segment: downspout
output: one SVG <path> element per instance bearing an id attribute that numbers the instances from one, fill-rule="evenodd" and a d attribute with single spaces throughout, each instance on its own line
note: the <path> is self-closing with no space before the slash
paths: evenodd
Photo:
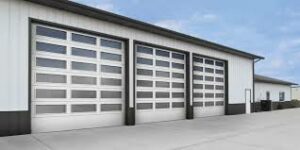
<path id="1" fill-rule="evenodd" d="M 256 112 L 256 108 L 255 97 L 255 63 L 256 63 L 262 60 L 261 58 L 257 58 L 259 59 L 254 59 L 253 64 L 253 95 L 252 93 L 253 97 L 253 103 L 252 101 L 253 112 Z"/>

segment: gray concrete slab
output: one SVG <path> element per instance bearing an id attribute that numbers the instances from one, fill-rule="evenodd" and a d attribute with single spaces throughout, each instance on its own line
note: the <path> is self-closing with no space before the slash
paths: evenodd
<path id="1" fill-rule="evenodd" d="M 300 109 L 285 110 L 252 114 L 248 115 L 222 116 L 204 118 L 200 118 L 192 120 L 182 120 L 178 121 L 144 124 L 133 126 L 127 126 L 103 128 L 98 128 L 47 133 L 7 137 L 0 138 L 0 150 L 84 150 L 97 150 L 101 149 L 108 150 L 128 149 L 135 150 L 187 150 L 218 150 L 222 149 L 227 150 L 231 149 L 248 150 L 286 150 L 299 149 L 300 145 L 299 138 L 300 140 Z"/>

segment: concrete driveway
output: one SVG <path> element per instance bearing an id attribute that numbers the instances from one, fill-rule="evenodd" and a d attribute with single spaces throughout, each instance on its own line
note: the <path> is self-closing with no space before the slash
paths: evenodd
<path id="1" fill-rule="evenodd" d="M 138 125 L 130 127 L 128 126 L 104 128 L 99 128 L 47 133 L 20 136 L 6 137 L 0 138 L 0 150 L 120 150 L 194 150 L 229 150 L 233 149 L 244 150 L 288 150 L 299 149 L 300 145 L 300 109 L 285 110 L 245 115 L 225 116 L 202 118 L 191 120 L 186 120 L 158 123 Z"/>

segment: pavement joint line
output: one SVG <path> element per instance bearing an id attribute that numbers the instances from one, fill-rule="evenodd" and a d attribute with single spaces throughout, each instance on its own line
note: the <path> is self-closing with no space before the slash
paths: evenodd
<path id="1" fill-rule="evenodd" d="M 35 140 L 41 144 L 48 150 L 53 150 L 50 145 L 47 144 L 37 137 L 36 137 L 32 134 L 29 136 L 31 137 Z"/>

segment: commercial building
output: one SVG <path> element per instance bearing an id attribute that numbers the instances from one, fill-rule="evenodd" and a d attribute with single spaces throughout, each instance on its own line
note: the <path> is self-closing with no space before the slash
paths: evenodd
<path id="1" fill-rule="evenodd" d="M 298 84 L 273 78 L 265 76 L 259 75 L 255 75 L 255 100 L 256 110 L 254 111 L 259 111 L 261 110 L 260 105 L 261 107 L 261 100 L 271 100 L 272 102 L 272 108 L 273 110 L 277 109 L 288 108 L 293 107 L 291 106 L 292 94 L 292 85 L 296 85 Z"/>
<path id="2" fill-rule="evenodd" d="M 292 100 L 299 100 L 300 102 L 300 86 L 293 86 L 292 89 Z"/>
<path id="3" fill-rule="evenodd" d="M 250 113 L 251 105 L 254 95 L 254 62 L 264 58 L 259 56 L 187 35 L 121 16 L 66 0 L 0 0 L 0 16 L 1 20 L 0 29 L 1 52 L 0 59 L 1 78 L 0 91 L 0 136 L 76 129 L 109 126 L 132 125 L 144 123 L 185 119 L 192 119 L 196 117 Z"/>

